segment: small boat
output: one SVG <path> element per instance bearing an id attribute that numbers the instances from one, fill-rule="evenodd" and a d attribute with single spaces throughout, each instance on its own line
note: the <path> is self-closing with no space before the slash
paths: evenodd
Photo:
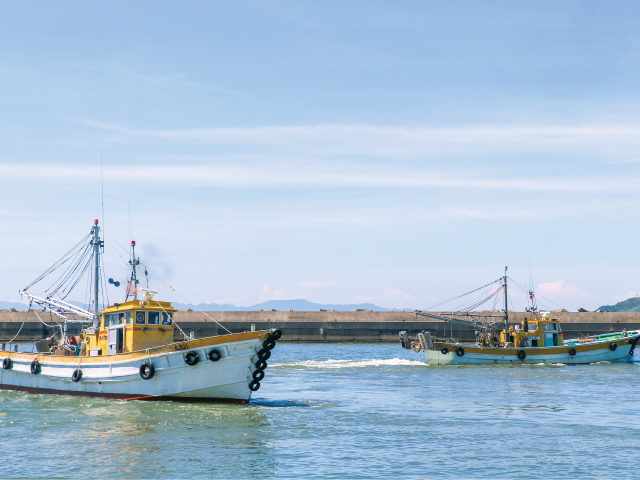
<path id="1" fill-rule="evenodd" d="M 489 300 L 494 300 L 502 292 L 504 296 L 504 315 L 487 315 L 475 314 L 469 311 L 458 311 L 447 314 L 436 314 L 425 311 L 416 311 L 416 314 L 430 318 L 469 325 L 475 328 L 476 341 L 464 343 L 451 339 L 438 339 L 426 331 L 417 334 L 412 340 L 405 330 L 400 333 L 401 347 L 424 353 L 426 364 L 433 365 L 489 364 L 590 364 L 600 362 L 610 362 L 631 361 L 636 346 L 640 339 L 640 331 L 625 331 L 591 336 L 565 341 L 561 325 L 561 319 L 550 317 L 550 312 L 538 312 L 535 300 L 535 294 L 531 288 L 528 292 L 531 305 L 527 310 L 533 314 L 534 318 L 530 320 L 524 320 L 518 324 L 509 324 L 506 268 L 503 278 L 454 298 L 457 299 L 486 287 L 495 286 L 486 296 L 474 299 L 470 303 L 474 308 Z"/>
<path id="2" fill-rule="evenodd" d="M 154 300 L 155 291 L 140 287 L 136 269 L 140 262 L 135 256 L 135 242 L 131 243 L 130 278 L 128 282 L 125 301 L 99 310 L 100 279 L 100 255 L 104 245 L 96 219 L 90 233 L 67 254 L 20 293 L 29 299 L 29 311 L 35 305 L 65 321 L 59 336 L 35 342 L 37 353 L 12 352 L 4 349 L 0 351 L 0 389 L 25 391 L 30 393 L 76 395 L 126 400 L 162 400 L 248 403 L 253 392 L 260 388 L 271 352 L 283 332 L 276 329 L 228 334 L 194 340 L 182 333 L 185 341 L 174 342 L 174 328 L 178 328 L 173 319 L 175 308 L 168 302 Z M 71 290 L 88 276 L 93 288 L 92 311 L 81 308 L 66 300 Z M 31 294 L 27 290 L 55 272 L 59 276 L 43 298 Z M 81 336 L 67 335 L 68 324 L 75 322 L 83 324 Z M 119 286 L 119 282 L 109 279 L 109 283 Z M 144 298 L 137 299 L 140 292 Z"/>

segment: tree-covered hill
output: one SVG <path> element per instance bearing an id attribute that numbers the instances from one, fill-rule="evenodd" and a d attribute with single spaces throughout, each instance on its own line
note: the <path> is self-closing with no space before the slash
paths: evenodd
<path id="1" fill-rule="evenodd" d="M 640 297 L 633 297 L 626 300 L 619 302 L 614 305 L 606 305 L 597 308 L 601 311 L 620 312 L 640 312 Z"/>

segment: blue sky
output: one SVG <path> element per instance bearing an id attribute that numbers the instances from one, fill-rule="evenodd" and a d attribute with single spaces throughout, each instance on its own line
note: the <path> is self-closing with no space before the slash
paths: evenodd
<path id="1" fill-rule="evenodd" d="M 640 6 L 635 2 L 369 2 L 15 2 L 0 4 L 0 272 L 0 300 L 19 300 L 19 291 L 88 232 L 95 217 L 102 219 L 107 234 L 106 273 L 113 278 L 126 279 L 126 268 L 112 242 L 129 243 L 129 214 L 141 257 L 156 275 L 151 282 L 167 298 L 184 302 L 157 279 L 161 278 L 192 301 L 247 305 L 270 299 L 302 298 L 321 303 L 372 302 L 384 307 L 421 308 L 501 276 L 505 264 L 514 278 L 524 283 L 530 270 L 535 284 L 544 295 L 567 308 L 592 308 L 640 293 L 638 249 L 640 106 Z M 101 204 L 100 156 L 104 175 L 104 219 Z"/>

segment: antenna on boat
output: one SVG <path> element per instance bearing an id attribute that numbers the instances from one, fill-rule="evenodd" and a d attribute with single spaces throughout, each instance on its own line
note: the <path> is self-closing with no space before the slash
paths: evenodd
<path id="1" fill-rule="evenodd" d="M 132 269 L 131 277 L 129 282 L 127 286 L 125 302 L 129 300 L 131 296 L 133 300 L 137 300 L 138 287 L 139 281 L 137 278 L 137 271 L 136 267 L 140 264 L 140 259 L 135 257 L 135 248 L 136 244 L 135 240 L 131 240 L 131 259 L 128 263 L 131 265 Z"/>
<path id="2" fill-rule="evenodd" d="M 509 267 L 505 266 L 505 271 L 503 279 L 504 285 L 504 300 L 505 308 L 504 312 L 505 312 L 504 318 L 505 326 L 505 333 L 508 329 L 508 302 L 507 281 L 507 270 L 508 268 Z"/>

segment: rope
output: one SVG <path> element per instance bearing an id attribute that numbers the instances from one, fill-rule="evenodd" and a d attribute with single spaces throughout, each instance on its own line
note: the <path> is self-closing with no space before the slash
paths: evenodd
<path id="1" fill-rule="evenodd" d="M 166 282 L 154 272 L 149 270 L 150 273 L 152 274 L 168 287 L 185 300 L 214 322 L 225 330 L 230 334 L 232 334 L 232 332 L 221 324 L 221 323 L 214 319 L 196 305 L 181 294 L 170 285 Z M 123 247 L 111 237 L 109 236 L 110 240 L 111 240 L 122 249 L 126 252 L 126 249 Z M 174 320 L 173 324 L 174 323 L 183 334 L 186 338 L 190 338 L 187 337 Z M 128 265 L 124 258 L 118 254 L 123 261 Z M 145 264 L 145 270 L 147 268 Z"/>
<path id="2" fill-rule="evenodd" d="M 28 317 L 29 311 L 31 310 L 32 306 L 32 302 L 30 302 L 29 307 L 25 316 L 25 320 L 23 321 L 21 326 L 20 328 L 14 337 L 6 343 L 10 343 L 17 338 L 21 331 Z"/>

